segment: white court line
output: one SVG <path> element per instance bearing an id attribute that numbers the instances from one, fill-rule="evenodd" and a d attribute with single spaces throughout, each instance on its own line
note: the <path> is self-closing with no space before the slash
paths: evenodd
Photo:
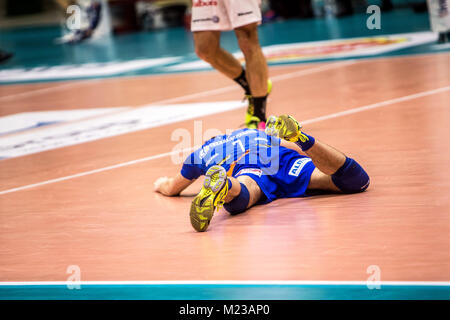
<path id="1" fill-rule="evenodd" d="M 283 280 L 279 281 L 275 280 L 216 280 L 218 281 L 212 280 L 190 280 L 172 281 L 168 280 L 158 281 L 159 280 L 153 281 L 148 281 L 33 281 L 7 282 L 0 282 L 0 286 L 49 286 L 72 285 L 337 285 L 364 285 L 399 286 L 450 286 L 450 281 L 340 281 L 300 280 Z"/>
<path id="2" fill-rule="evenodd" d="M 90 84 L 91 82 L 104 81 L 109 81 L 119 79 L 126 79 L 143 77 L 154 76 L 165 76 L 180 75 L 184 73 L 166 73 L 164 74 L 150 74 L 127 76 L 112 77 L 97 79 L 83 79 L 79 80 L 75 83 L 71 80 L 65 80 L 70 82 L 56 86 L 19 93 L 6 96 L 0 97 L 0 101 L 11 100 L 55 90 L 56 91 L 71 86 Z M 356 59 L 349 59 L 342 62 L 352 61 L 363 62 L 367 62 L 371 60 L 383 60 L 413 58 L 425 58 L 432 55 L 446 55 L 450 53 L 446 52 L 434 52 L 430 53 L 423 53 L 406 55 L 373 57 Z M 320 61 L 310 61 L 312 62 L 300 63 L 296 62 L 287 64 L 271 64 L 270 67 L 280 68 L 289 67 L 300 65 L 305 65 L 307 66 L 325 63 L 335 65 L 340 63 L 340 62 Z M 26 85 L 29 83 L 20 83 L 16 85 Z M 228 88 L 235 88 L 235 86 L 231 86 Z M 232 89 L 227 89 L 226 92 Z M 196 73 L 195 71 L 190 73 Z M 179 99 L 178 97 L 173 99 Z M 155 103 L 161 103 L 160 101 Z"/>
<path id="3" fill-rule="evenodd" d="M 280 81 L 290 79 L 297 77 L 316 73 L 340 67 L 350 65 L 357 63 L 357 60 L 347 60 L 342 62 L 332 63 L 328 63 L 324 65 L 319 66 L 292 72 L 272 77 L 271 78 L 272 82 Z M 240 89 L 240 87 L 235 85 L 231 85 L 231 86 L 220 88 L 202 92 L 196 93 L 174 98 L 171 98 L 164 100 L 152 103 L 153 104 L 166 104 L 178 102 L 190 99 L 195 99 L 217 94 L 224 93 L 235 90 L 236 89 Z"/>
<path id="4" fill-rule="evenodd" d="M 57 91 L 69 87 L 82 85 L 86 83 L 86 81 L 76 81 L 78 82 L 73 82 L 65 83 L 58 85 L 50 87 L 33 90 L 19 93 L 0 97 L 0 101 L 7 101 L 35 95 L 35 94 L 39 94 L 48 92 Z M 97 82 L 100 80 L 98 79 L 95 79 L 91 80 L 87 80 L 90 82 Z"/>
<path id="5" fill-rule="evenodd" d="M 411 100 L 450 90 L 450 86 L 440 88 L 409 95 L 402 97 L 392 99 L 376 103 L 365 106 L 359 107 L 344 111 L 338 112 L 304 121 L 301 121 L 301 124 L 308 124 L 330 119 L 352 114 L 364 111 L 381 107 Z"/>
<path id="6" fill-rule="evenodd" d="M 156 159 L 176 154 L 181 153 L 187 152 L 193 150 L 198 146 L 187 148 L 180 150 L 176 150 L 151 156 L 117 164 L 101 168 L 80 173 L 58 178 L 53 179 L 42 182 L 37 183 L 11 189 L 2 191 L 1 190 L 0 195 L 14 192 L 29 189 L 34 187 L 41 186 L 58 182 L 80 177 L 89 175 L 118 168 L 127 166 L 139 163 Z"/>
<path id="7" fill-rule="evenodd" d="M 230 86 L 194 93 L 173 98 L 170 98 L 153 102 L 142 106 L 132 106 L 133 109 L 137 109 L 154 105 L 177 103 L 178 102 L 193 99 L 201 98 L 228 92 L 239 89 L 241 88 L 236 85 L 230 85 Z M 329 63 L 319 66 L 292 72 L 281 75 L 275 76 L 271 78 L 272 82 L 275 82 L 316 73 L 337 68 L 340 67 L 354 64 L 360 61 L 355 60 L 347 60 L 345 61 Z M 41 130 L 45 130 L 51 127 L 55 127 L 67 125 L 69 123 L 75 123 L 93 119 L 95 118 L 99 118 L 130 111 L 129 109 L 126 110 L 123 109 L 119 110 L 114 110 L 110 112 L 99 115 L 90 116 L 82 119 L 55 124 L 31 129 L 33 132 Z M 48 88 L 36 90 L 28 93 L 32 94 L 36 91 L 42 91 L 46 90 L 51 91 L 60 87 L 51 87 L 53 88 Z M 68 84 L 59 86 L 63 87 L 77 84 L 69 83 Z M 99 81 L 102 79 L 96 79 L 94 80 L 85 80 L 88 81 Z M 10 136 L 13 136 L 20 133 L 11 133 Z"/>
<path id="8" fill-rule="evenodd" d="M 11 193 L 49 184 L 67 180 L 106 171 L 139 163 L 156 159 L 191 150 L 193 150 L 195 147 L 180 150 L 176 150 L 147 157 L 126 162 L 76 174 L 58 178 L 37 183 L 0 191 L 0 195 Z M 421 92 L 380 102 L 356 108 L 306 120 L 301 122 L 303 124 L 309 124 L 321 121 L 339 117 L 364 111 L 411 100 L 450 90 L 450 86 L 440 88 Z"/>
<path id="9" fill-rule="evenodd" d="M 88 85 L 94 82 L 107 81 L 117 78 L 107 79 L 90 79 L 80 80 L 75 82 L 71 81 L 58 85 L 50 87 L 38 89 L 0 97 L 0 101 L 7 101 L 49 92 L 61 90 L 71 86 Z M 209 96 L 211 95 L 228 92 L 240 88 L 234 84 L 226 87 L 191 94 L 174 98 L 172 98 L 150 103 L 152 104 L 171 103 L 178 102 L 183 100 Z M 352 64 L 356 62 L 356 60 L 352 59 L 338 62 L 326 62 L 324 66 L 314 67 L 304 70 L 300 70 L 292 73 L 294 77 L 313 73 L 335 68 L 341 66 Z M 285 75 L 280 75 L 272 78 L 272 80 L 276 80 L 279 78 Z"/>

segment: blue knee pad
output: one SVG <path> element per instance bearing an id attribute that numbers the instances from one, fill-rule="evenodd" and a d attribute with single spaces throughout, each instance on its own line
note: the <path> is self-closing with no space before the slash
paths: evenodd
<path id="1" fill-rule="evenodd" d="M 342 192 L 347 193 L 352 193 L 361 192 L 367 189 L 370 183 L 370 179 L 368 175 L 360 165 L 356 161 L 351 158 L 346 158 L 344 165 L 340 168 L 331 176 L 334 183 Z"/>
<path id="2" fill-rule="evenodd" d="M 234 198 L 233 200 L 228 203 L 224 203 L 224 208 L 232 215 L 236 215 L 243 212 L 247 209 L 248 203 L 249 205 L 250 196 L 249 192 L 247 188 L 244 184 L 240 183 L 241 187 L 241 191 L 239 195 Z"/>

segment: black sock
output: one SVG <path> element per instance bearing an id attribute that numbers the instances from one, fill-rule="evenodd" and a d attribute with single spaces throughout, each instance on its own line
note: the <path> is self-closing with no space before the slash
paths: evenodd
<path id="1" fill-rule="evenodd" d="M 266 96 L 260 97 L 253 97 L 254 108 L 253 115 L 259 118 L 260 120 L 265 122 L 266 120 L 266 110 L 267 94 Z"/>
<path id="2" fill-rule="evenodd" d="M 251 93 L 249 85 L 246 77 L 246 73 L 244 68 L 242 68 L 242 73 L 236 78 L 233 80 L 236 82 L 245 90 L 245 94 L 247 95 L 251 95 Z"/>

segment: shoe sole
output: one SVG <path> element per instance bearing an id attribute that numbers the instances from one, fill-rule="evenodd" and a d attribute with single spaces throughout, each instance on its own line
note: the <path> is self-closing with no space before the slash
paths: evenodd
<path id="1" fill-rule="evenodd" d="M 196 231 L 201 232 L 206 231 L 213 216 L 214 212 L 217 207 L 217 199 L 222 196 L 222 191 L 227 180 L 226 176 L 226 172 L 224 168 L 220 166 L 213 166 L 206 173 L 202 189 L 192 202 L 190 210 L 190 218 L 191 224 Z"/>
<path id="2" fill-rule="evenodd" d="M 278 118 L 283 121 L 281 122 L 283 123 L 282 127 L 278 129 L 280 137 L 281 138 L 289 141 L 293 141 L 300 133 L 301 135 L 301 126 L 295 119 L 290 116 L 286 115 L 282 115 Z"/>

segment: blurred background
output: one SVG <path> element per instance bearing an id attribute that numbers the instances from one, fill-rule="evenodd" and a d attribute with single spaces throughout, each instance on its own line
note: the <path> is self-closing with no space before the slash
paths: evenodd
<path id="1" fill-rule="evenodd" d="M 189 28 L 191 0 L 0 0 L 0 41 L 1 59 L 0 83 L 8 83 L 79 78 L 88 78 L 94 76 L 111 76 L 107 74 L 94 75 L 80 71 L 69 76 L 60 70 L 46 77 L 24 76 L 23 71 L 28 71 L 32 68 L 43 68 L 101 63 L 111 63 L 127 61 L 138 61 L 137 66 L 113 73 L 129 75 L 161 73 L 208 69 L 206 64 L 185 64 L 197 61 Z M 260 42 L 262 46 L 349 38 L 422 32 L 431 32 L 430 17 L 426 0 L 262 0 L 263 23 L 260 29 Z M 381 11 L 381 21 L 380 28 L 369 29 L 366 22 L 370 15 L 366 9 L 371 5 L 377 5 Z M 227 32 L 222 35 L 222 44 L 228 51 L 239 52 L 233 32 Z M 426 38 L 429 43 L 445 43 L 448 39 L 448 33 L 435 30 L 435 39 Z M 326 60 L 334 57 L 303 56 L 295 62 Z M 408 54 L 430 51 L 429 45 L 425 50 L 420 41 L 419 45 L 409 49 Z M 78 13 L 81 18 L 81 27 L 74 31 L 71 27 Z M 269 60 L 269 65 L 290 62 L 286 60 Z M 177 69 L 170 64 L 181 62 L 183 66 Z M 78 12 L 70 6 L 75 4 L 82 9 Z M 432 49 L 447 50 L 446 46 Z M 147 60 L 162 58 L 166 60 Z"/>
<path id="2" fill-rule="evenodd" d="M 270 22 L 288 19 L 301 19 L 322 18 L 326 16 L 340 17 L 360 13 L 364 13 L 369 5 L 378 5 L 384 11 L 407 9 L 417 13 L 428 11 L 426 1 L 421 0 L 301 0 L 262 0 L 262 6 L 264 17 L 264 22 Z M 152 30 L 183 26 L 189 29 L 191 0 L 106 0 L 109 7 L 114 34 Z M 45 26 L 58 25 L 66 18 L 65 5 L 77 1 L 63 0 L 0 0 L 0 14 L 1 20 L 0 27 L 4 28 L 24 26 Z"/>

